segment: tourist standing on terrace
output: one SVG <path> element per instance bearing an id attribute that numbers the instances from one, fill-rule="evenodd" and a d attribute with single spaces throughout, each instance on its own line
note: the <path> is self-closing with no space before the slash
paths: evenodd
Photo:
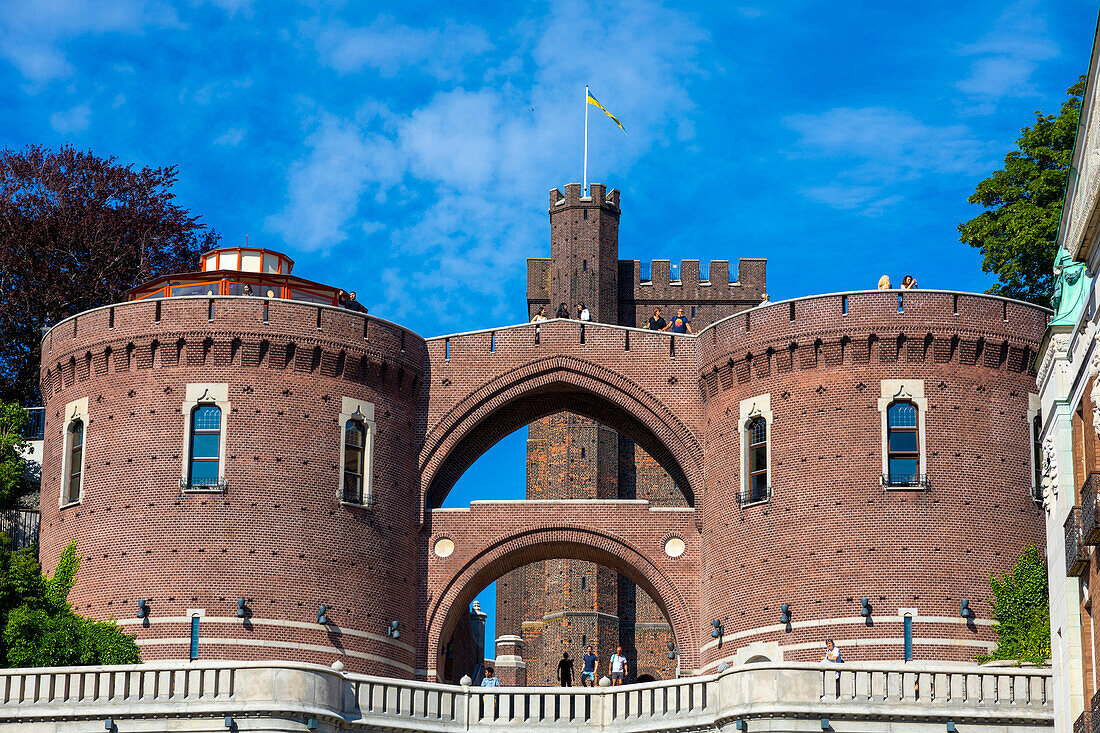
<path id="1" fill-rule="evenodd" d="M 673 318 L 669 327 L 673 333 L 684 333 L 690 334 L 694 333 L 691 329 L 690 322 L 684 315 L 684 310 L 681 306 L 677 311 L 677 315 Z"/>
<path id="2" fill-rule="evenodd" d="M 562 302 L 559 306 L 556 313 L 555 318 L 560 318 L 569 319 L 570 317 L 568 309 L 566 303 Z"/>
<path id="3" fill-rule="evenodd" d="M 558 664 L 558 678 L 561 686 L 568 687 L 572 685 L 572 678 L 574 670 L 574 661 L 570 659 L 568 651 L 563 652 L 563 657 Z"/>
<path id="4" fill-rule="evenodd" d="M 646 326 L 648 330 L 662 331 L 667 328 L 667 322 L 661 315 L 661 308 L 654 308 L 653 316 L 649 320 Z"/>

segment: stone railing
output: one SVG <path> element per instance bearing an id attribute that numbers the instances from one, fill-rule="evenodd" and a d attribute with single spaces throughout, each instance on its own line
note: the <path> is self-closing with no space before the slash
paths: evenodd
<path id="1" fill-rule="evenodd" d="M 778 663 L 742 666 L 714 675 L 612 688 L 475 688 L 345 674 L 323 667 L 285 663 L 180 662 L 118 667 L 0 670 L 0 728 L 22 722 L 48 722 L 54 731 L 89 730 L 89 721 L 110 719 L 119 733 L 142 729 L 142 721 L 169 718 L 204 719 L 252 730 L 278 722 L 282 731 L 303 728 L 407 731 L 580 730 L 633 731 L 716 730 L 738 719 L 775 729 L 776 720 L 843 730 L 843 721 L 891 721 L 891 730 L 952 722 L 973 729 L 1004 730 L 1004 725 L 1052 726 L 1051 677 L 1047 669 L 918 663 L 874 663 L 862 664 Z"/>

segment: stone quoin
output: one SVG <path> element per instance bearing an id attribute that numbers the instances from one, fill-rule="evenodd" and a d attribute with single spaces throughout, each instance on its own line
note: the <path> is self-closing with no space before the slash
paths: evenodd
<path id="1" fill-rule="evenodd" d="M 589 197 L 573 184 L 551 194 L 551 258 L 529 263 L 529 308 L 586 301 L 594 321 L 550 320 L 427 339 L 372 315 L 294 296 L 288 271 L 247 270 L 243 257 L 208 274 L 219 282 L 282 283 L 252 296 L 211 293 L 139 298 L 78 314 L 55 325 L 43 339 L 41 381 L 45 405 L 41 543 L 42 565 L 51 569 L 70 540 L 85 559 L 70 598 L 79 614 L 116 619 L 137 638 L 144 660 L 265 660 L 344 665 L 350 672 L 435 681 L 472 673 L 479 647 L 456 637 L 470 629 L 469 603 L 487 584 L 539 562 L 589 563 L 624 577 L 651 600 L 637 603 L 636 625 L 664 624 L 680 675 L 711 674 L 723 663 L 817 661 L 826 637 L 836 638 L 847 660 L 969 661 L 995 644 L 988 574 L 1008 569 L 1026 545 L 1044 543 L 1043 517 L 1034 502 L 1029 408 L 1035 387 L 1033 361 L 1049 315 L 1046 309 L 991 296 L 937 290 L 849 292 L 765 303 L 764 262 L 744 259 L 733 282 L 727 263 L 701 276 L 699 262 L 682 262 L 679 282 L 661 262 L 642 277 L 640 264 L 617 260 L 619 193 L 594 183 Z M 559 431 L 540 444 L 598 445 L 571 474 L 541 462 L 540 501 L 476 502 L 467 509 L 440 508 L 455 481 L 485 451 L 511 431 L 533 424 Z M 514 669 L 523 656 L 523 623 L 530 614 L 583 614 L 562 588 L 539 609 L 509 607 Z M 695 307 L 695 335 L 637 329 L 657 304 L 670 308 Z M 628 467 L 649 474 L 632 496 L 623 496 Z M 621 584 L 604 577 L 603 593 L 621 598 Z M 309 284 L 317 298 L 335 298 L 334 289 Z M 606 625 L 603 640 L 624 631 Z"/>

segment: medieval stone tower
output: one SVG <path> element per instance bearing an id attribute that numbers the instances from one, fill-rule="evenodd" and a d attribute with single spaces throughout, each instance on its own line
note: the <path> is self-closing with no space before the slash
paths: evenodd
<path id="1" fill-rule="evenodd" d="M 594 183 L 587 197 L 577 183 L 550 191 L 551 258 L 528 260 L 528 302 L 531 317 L 542 306 L 551 318 L 563 302 L 573 319 L 581 302 L 589 309 L 593 321 L 635 327 L 643 326 L 655 307 L 662 307 L 667 319 L 682 305 L 697 329 L 760 302 L 765 291 L 764 260 L 741 260 L 743 282 L 731 281 L 728 262 L 714 261 L 702 280 L 698 261 L 683 261 L 674 274 L 669 261 L 656 261 L 646 273 L 639 262 L 618 260 L 619 192 Z M 572 560 L 550 560 L 523 567 L 499 579 L 497 587 L 497 667 L 505 683 L 556 684 L 556 666 L 564 650 L 578 658 L 589 643 L 596 647 L 603 667 L 617 646 L 623 646 L 633 677 L 668 679 L 675 675 L 676 663 L 666 655 L 672 632 L 653 599 L 615 571 L 591 563 Z M 644 499 L 657 506 L 683 506 L 686 500 L 669 475 L 644 450 L 605 425 L 571 413 L 560 413 L 529 424 L 526 499 Z"/>

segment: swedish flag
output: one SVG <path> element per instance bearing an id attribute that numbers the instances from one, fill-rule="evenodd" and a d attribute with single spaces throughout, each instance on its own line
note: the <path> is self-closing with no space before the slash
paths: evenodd
<path id="1" fill-rule="evenodd" d="M 619 128 L 626 134 L 625 130 L 619 120 L 600 104 L 590 92 L 587 92 L 587 103 L 596 106 L 604 112 L 608 117 L 612 119 Z"/>

